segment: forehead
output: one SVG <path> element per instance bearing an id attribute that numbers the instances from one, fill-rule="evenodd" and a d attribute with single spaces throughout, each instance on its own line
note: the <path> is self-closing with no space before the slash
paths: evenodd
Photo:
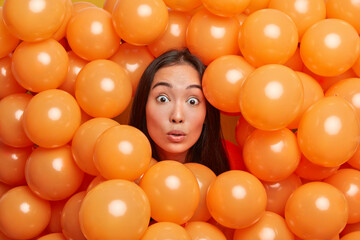
<path id="1" fill-rule="evenodd" d="M 157 83 L 160 82 L 166 82 L 171 83 L 171 84 L 176 86 L 177 85 L 181 86 L 182 85 L 186 86 L 196 84 L 201 86 L 201 82 L 199 74 L 196 69 L 192 66 L 188 64 L 175 64 L 177 65 L 167 66 L 162 68 L 157 71 L 154 77 L 153 81 L 152 86 Z"/>

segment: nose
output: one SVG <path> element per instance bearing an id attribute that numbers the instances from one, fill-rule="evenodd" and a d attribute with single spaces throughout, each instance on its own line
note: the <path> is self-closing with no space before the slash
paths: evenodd
<path id="1" fill-rule="evenodd" d="M 183 123 L 184 121 L 184 114 L 183 109 L 180 103 L 176 103 L 174 106 L 170 116 L 170 122 L 173 123 Z"/>

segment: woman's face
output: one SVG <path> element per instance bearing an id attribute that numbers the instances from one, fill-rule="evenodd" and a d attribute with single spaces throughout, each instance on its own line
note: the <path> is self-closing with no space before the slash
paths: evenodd
<path id="1" fill-rule="evenodd" d="M 161 159 L 176 160 L 184 163 L 188 150 L 196 143 L 201 134 L 206 114 L 206 105 L 205 98 L 202 92 L 200 78 L 198 72 L 191 66 L 187 64 L 176 64 L 178 65 L 169 66 L 159 69 L 155 75 L 152 83 L 147 102 L 146 107 L 147 128 L 150 136 L 157 146 L 158 153 Z"/>

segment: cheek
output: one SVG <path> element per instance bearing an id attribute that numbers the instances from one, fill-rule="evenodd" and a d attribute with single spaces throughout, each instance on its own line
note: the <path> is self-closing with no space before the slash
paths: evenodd
<path id="1" fill-rule="evenodd" d="M 156 105 L 149 103 L 146 106 L 146 119 L 148 132 L 151 138 L 156 142 L 156 140 L 159 136 L 158 135 L 160 134 L 161 128 L 164 123 L 165 119 L 164 118 L 165 115 L 162 110 L 157 107 Z"/>
<path id="2" fill-rule="evenodd" d="M 205 120 L 206 114 L 206 108 L 205 106 L 192 112 L 190 118 L 189 117 L 191 129 L 195 136 L 196 134 L 198 138 L 199 137 L 202 131 L 202 128 Z"/>

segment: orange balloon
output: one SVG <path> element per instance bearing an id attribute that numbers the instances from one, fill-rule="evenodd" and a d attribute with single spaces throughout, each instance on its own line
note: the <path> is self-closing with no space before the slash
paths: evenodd
<path id="1" fill-rule="evenodd" d="M 330 167 L 326 167 L 312 163 L 302 154 L 300 162 L 295 172 L 298 176 L 304 179 L 312 181 L 317 181 L 322 180 L 330 176 L 336 172 L 339 167 L 340 166 Z"/>
<path id="2" fill-rule="evenodd" d="M 106 181 L 108 180 L 104 178 L 100 175 L 97 176 L 92 180 L 88 186 L 89 187 L 85 190 L 88 192 L 95 187 L 101 183 L 105 181 Z"/>
<path id="3" fill-rule="evenodd" d="M 13 36 L 9 31 L 3 20 L 3 9 L 4 8 L 0 7 L 0 45 L 2 46 L 0 50 L 0 59 L 7 56 L 11 53 L 12 53 L 15 48 L 16 48 L 20 41 L 17 37 Z"/>
<path id="4" fill-rule="evenodd" d="M 19 93 L 17 94 L 13 94 L 3 98 L 0 102 L 0 140 L 5 144 L 15 147 L 26 147 L 34 145 L 26 135 L 24 131 L 22 122 L 23 120 L 23 113 L 26 107 L 32 98 L 31 94 Z"/>
<path id="5" fill-rule="evenodd" d="M 324 182 L 328 183 L 332 185 L 342 192 L 346 197 L 349 209 L 349 214 L 347 223 L 355 223 L 360 222 L 360 192 L 358 191 L 360 188 L 360 171 L 358 170 L 345 168 L 339 170 L 334 174 L 324 180 Z"/>
<path id="6" fill-rule="evenodd" d="M 353 232 L 346 235 L 341 238 L 340 240 L 355 240 L 360 239 L 360 231 L 355 231 L 357 232 Z"/>
<path id="7" fill-rule="evenodd" d="M 279 0 L 270 0 L 268 7 L 279 10 L 290 16 L 296 25 L 298 30 L 298 34 L 300 39 L 304 33 L 310 26 L 319 21 L 325 19 L 326 15 L 326 8 L 325 4 L 326 4 L 324 0 L 300 0 L 302 1 L 294 0 L 285 1 Z"/>
<path id="8" fill-rule="evenodd" d="M 349 224 L 346 225 L 344 229 L 341 233 L 340 236 L 342 237 L 347 234 L 352 233 L 350 232 L 360 231 L 360 221 L 359 223 Z"/>
<path id="9" fill-rule="evenodd" d="M 237 170 L 230 170 L 219 175 L 212 183 L 209 188 L 206 199 L 209 212 L 214 219 L 223 226 L 230 228 L 245 228 L 257 222 L 261 217 L 264 214 L 267 200 L 265 189 L 259 180 L 248 172 Z"/>
<path id="10" fill-rule="evenodd" d="M 52 148 L 64 145 L 70 141 L 80 124 L 80 119 L 81 115 L 79 106 L 75 100 L 71 95 L 64 91 L 56 89 L 50 89 L 37 94 L 29 102 L 24 112 L 23 119 L 24 130 L 29 139 L 36 144 L 42 147 Z"/>
<path id="11" fill-rule="evenodd" d="M 170 50 L 176 49 L 180 50 L 186 47 L 186 33 L 188 25 L 191 19 L 191 16 L 185 13 L 174 11 L 169 11 L 168 14 L 169 14 L 168 19 L 168 24 L 166 29 L 164 33 L 158 38 L 147 46 L 153 56 L 157 57 L 166 52 Z M 185 1 L 178 1 L 179 3 Z"/>
<path id="12" fill-rule="evenodd" d="M 360 170 L 360 149 L 359 146 L 354 154 L 347 162 L 350 166 L 358 170 Z"/>
<path id="13" fill-rule="evenodd" d="M 7 237 L 17 239 L 30 239 L 39 235 L 46 227 L 50 221 L 51 211 L 50 203 L 47 201 L 38 197 L 26 186 L 20 186 L 11 189 L 0 198 L 0 229 Z"/>
<path id="14" fill-rule="evenodd" d="M 6 184 L 14 186 L 19 185 L 26 185 L 25 174 L 25 165 L 28 158 L 32 151 L 32 147 L 22 148 L 14 148 L 6 145 L 0 142 L 0 181 Z"/>
<path id="15" fill-rule="evenodd" d="M 159 162 L 153 158 L 151 158 L 150 162 L 147 168 L 144 173 L 154 165 Z M 139 178 L 135 179 L 134 182 L 135 183 L 139 185 L 144 174 L 142 174 Z"/>
<path id="16" fill-rule="evenodd" d="M 239 53 L 239 48 L 237 42 L 240 27 L 236 18 L 225 18 L 214 15 L 205 9 L 202 9 L 194 14 L 188 26 L 186 36 L 186 43 L 191 53 L 195 55 L 206 65 L 218 57 L 226 55 L 235 55 Z"/>
<path id="17" fill-rule="evenodd" d="M 352 67 L 359 56 L 360 51 L 358 34 L 354 28 L 348 23 L 339 19 L 326 19 L 319 21 L 310 27 L 308 29 L 304 34 L 301 40 L 300 49 L 301 58 L 308 69 L 316 74 L 323 76 L 335 76 L 345 72 Z"/>
<path id="18" fill-rule="evenodd" d="M 286 203 L 291 194 L 299 187 L 303 184 L 302 183 L 300 179 L 297 175 L 293 174 L 290 175 L 290 176 L 283 180 L 274 182 L 267 182 L 263 181 L 262 184 L 263 184 L 266 191 L 267 197 L 267 203 L 266 210 L 269 211 L 273 212 L 280 215 L 280 216 L 284 216 L 284 211 Z"/>
<path id="19" fill-rule="evenodd" d="M 191 163 L 185 163 L 184 165 L 190 169 L 195 176 L 199 185 L 200 193 L 200 201 L 197 208 L 195 212 L 189 221 L 193 222 L 194 221 L 208 221 L 211 217 L 211 216 L 207 208 L 206 201 L 206 197 L 208 189 L 212 181 L 214 181 L 216 177 L 215 173 L 209 168 L 204 165 L 198 163 L 194 163 L 190 162 Z"/>
<path id="20" fill-rule="evenodd" d="M 254 127 L 247 122 L 245 118 L 241 116 L 238 120 L 236 124 L 235 133 L 236 142 L 241 149 L 243 149 L 243 147 L 246 141 L 249 136 L 255 129 Z"/>
<path id="21" fill-rule="evenodd" d="M 299 146 L 302 153 L 312 163 L 326 167 L 334 167 L 339 166 L 349 160 L 355 152 L 359 143 L 358 141 L 360 133 L 359 121 L 355 111 L 347 101 L 340 97 L 334 96 L 332 97 L 325 97 L 314 104 L 304 113 L 300 121 L 297 134 Z"/>
<path id="22" fill-rule="evenodd" d="M 245 14 L 249 15 L 254 12 L 258 10 L 267 8 L 270 0 L 251 0 L 248 6 L 244 11 Z"/>
<path id="23" fill-rule="evenodd" d="M 48 234 L 39 238 L 36 239 L 38 240 L 66 240 L 65 236 L 61 233 L 52 233 Z"/>
<path id="24" fill-rule="evenodd" d="M 133 181 L 141 176 L 145 172 L 149 165 L 152 154 L 151 145 L 145 134 L 136 128 L 128 125 L 121 125 L 112 127 L 111 127 L 103 132 L 98 138 L 94 147 L 94 156 L 93 154 L 94 163 L 97 169 L 102 176 L 107 179 L 124 179 Z"/>
<path id="25" fill-rule="evenodd" d="M 129 0 L 123 0 L 116 3 L 113 10 L 113 23 L 118 34 L 122 39 L 131 44 L 136 45 L 145 45 L 149 44 L 158 38 L 166 29 L 168 21 L 168 11 L 165 3 L 161 0 L 143 0 L 139 1 Z"/>
<path id="26" fill-rule="evenodd" d="M 86 8 L 92 7 L 96 8 L 97 6 L 94 4 L 90 2 L 84 1 L 80 1 L 78 2 L 73 2 L 72 4 L 73 8 L 72 15 L 73 16 L 75 15 L 83 9 Z"/>
<path id="27" fill-rule="evenodd" d="M 209 218 L 211 219 L 207 222 L 209 223 L 216 227 L 220 230 L 221 230 L 224 235 L 225 235 L 226 239 L 231 240 L 233 239 L 233 234 L 234 236 L 235 229 L 233 229 L 225 227 L 217 222 L 212 218 Z"/>
<path id="28" fill-rule="evenodd" d="M 0 199 L 1 197 L 1 196 L 5 194 L 6 192 L 12 188 L 12 186 L 6 184 L 1 181 L 0 182 Z"/>
<path id="29" fill-rule="evenodd" d="M 0 85 L 2 86 L 0 89 L 0 99 L 1 99 L 9 95 L 16 93 L 25 93 L 26 91 L 23 87 L 19 85 L 19 84 L 15 79 L 12 73 L 11 66 L 12 58 L 9 56 L 5 56 L 7 57 L 0 58 Z"/>
<path id="30" fill-rule="evenodd" d="M 306 74 L 302 72 L 295 72 L 298 74 L 299 78 L 300 79 L 303 86 L 304 92 L 304 98 L 303 103 L 299 112 L 297 116 L 287 127 L 291 129 L 297 129 L 301 118 L 304 112 L 313 104 L 325 96 L 322 88 L 320 84 L 313 78 L 309 75 Z"/>
<path id="31" fill-rule="evenodd" d="M 201 0 L 163 0 L 166 5 L 170 8 L 177 11 L 186 12 L 193 10 L 201 6 L 202 4 Z"/>
<path id="32" fill-rule="evenodd" d="M 88 7 L 90 8 L 85 8 L 74 15 L 69 21 L 66 32 L 66 36 L 70 47 L 78 56 L 86 60 L 105 59 L 111 57 L 117 50 L 120 44 L 121 39 L 117 34 L 113 26 L 112 21 L 111 14 L 103 9 L 95 7 Z"/>
<path id="33" fill-rule="evenodd" d="M 86 191 L 82 191 L 75 194 L 67 200 L 67 201 L 61 213 L 61 220 L 62 232 L 67 239 L 86 240 L 85 236 L 84 235 L 81 230 L 79 219 L 79 213 L 82 201 L 86 195 Z"/>
<path id="34" fill-rule="evenodd" d="M 100 184 L 87 193 L 81 204 L 79 215 L 79 219 L 82 232 L 87 239 L 139 239 L 144 233 L 148 226 L 150 218 L 150 206 L 149 201 L 143 190 L 134 183 L 124 180 L 117 179 L 115 180 L 108 180 Z"/>
<path id="35" fill-rule="evenodd" d="M 30 189 L 43 199 L 55 201 L 62 200 L 69 197 L 76 192 L 82 182 L 84 174 L 77 166 L 74 161 L 72 156 L 70 146 L 66 145 L 58 148 L 48 149 L 39 147 L 32 152 L 27 161 L 25 167 L 25 177 Z"/>
<path id="36" fill-rule="evenodd" d="M 300 54 L 300 50 L 299 47 L 298 47 L 293 55 L 288 61 L 283 64 L 284 65 L 291 68 L 291 69 L 295 71 L 300 71 L 300 73 L 303 69 L 304 65 L 301 58 Z"/>
<path id="37" fill-rule="evenodd" d="M 282 217 L 275 213 L 268 211 L 267 210 L 258 222 L 251 226 L 246 228 L 240 229 L 235 230 L 234 236 L 233 240 L 250 240 L 273 239 L 281 239 L 294 240 L 294 235 L 287 226 L 285 221 Z"/>
<path id="38" fill-rule="evenodd" d="M 111 14 L 112 14 L 114 7 L 117 2 L 117 0 L 105 0 L 103 4 L 103 9 L 107 11 Z"/>
<path id="39" fill-rule="evenodd" d="M 100 175 L 94 164 L 93 159 L 94 149 L 96 142 L 102 133 L 111 127 L 119 125 L 116 121 L 108 118 L 94 118 L 87 121 L 80 126 L 76 131 L 72 140 L 72 153 L 75 161 L 79 168 L 83 171 L 91 175 Z"/>
<path id="40" fill-rule="evenodd" d="M 120 65 L 125 71 L 128 75 L 130 79 L 132 87 L 132 96 L 134 96 L 137 87 L 140 79 L 144 71 L 147 67 L 154 59 L 154 58 L 149 51 L 145 46 L 135 46 L 128 43 L 124 43 L 120 45 L 118 51 L 109 59 Z"/>
<path id="41" fill-rule="evenodd" d="M 271 9 L 263 9 L 255 12 L 246 18 L 240 30 L 239 39 L 239 45 L 241 52 L 246 60 L 253 66 L 258 67 L 267 64 L 285 64 L 294 54 L 298 45 L 298 35 L 296 26 L 289 16 L 279 10 Z"/>
<path id="42" fill-rule="evenodd" d="M 191 237 L 191 239 L 200 240 L 226 240 L 226 238 L 222 231 L 217 228 L 213 225 L 209 223 L 205 222 L 197 221 L 193 221 L 195 222 L 190 222 L 186 224 L 185 229 L 189 234 Z"/>
<path id="43" fill-rule="evenodd" d="M 130 102 L 132 91 L 131 84 L 128 76 L 121 66 L 112 61 L 103 59 L 99 59 L 90 62 L 84 66 L 77 76 L 75 88 L 75 96 L 81 108 L 89 115 L 95 117 L 104 117 L 111 118 L 116 116 L 123 112 Z"/>
<path id="44" fill-rule="evenodd" d="M 66 15 L 66 5 L 64 0 L 40 0 L 42 1 L 34 0 L 13 0 L 11 1 L 5 1 L 3 7 L 3 18 L 6 25 L 10 32 L 21 40 L 31 42 L 44 40 L 50 38 L 60 27 Z"/>
<path id="45" fill-rule="evenodd" d="M 348 216 L 348 208 L 345 196 L 336 188 L 329 184 L 321 182 L 311 182 L 301 186 L 297 189 L 294 192 L 287 201 L 285 209 L 285 219 L 287 224 L 291 231 L 299 237 L 305 239 L 329 239 L 340 233 L 346 224 Z"/>
<path id="46" fill-rule="evenodd" d="M 21 42 L 14 52 L 12 59 L 12 73 L 19 84 L 26 89 L 34 92 L 38 92 L 59 87 L 64 82 L 68 69 L 68 55 L 64 48 L 60 43 L 53 39 L 49 39 L 44 41 L 33 43 Z"/>
<path id="47" fill-rule="evenodd" d="M 273 131 L 265 131 L 257 129 L 253 131 L 247 139 L 243 149 L 243 157 L 245 165 L 251 174 L 264 181 L 280 181 L 289 177 L 296 169 L 299 163 L 301 155 L 295 134 L 290 130 L 286 128 Z"/>
<path id="48" fill-rule="evenodd" d="M 140 187 L 145 191 L 149 199 L 151 208 L 151 217 L 157 221 L 166 221 L 181 224 L 186 223 L 194 214 L 198 206 L 200 199 L 200 194 L 199 185 L 193 173 L 185 166 L 177 161 L 169 160 L 159 162 L 150 168 L 144 175 L 140 183 Z"/>
<path id="49" fill-rule="evenodd" d="M 66 9 L 65 15 L 59 28 L 54 34 L 52 37 L 53 38 L 58 41 L 59 41 L 64 38 L 66 34 L 66 30 L 68 25 L 68 23 L 72 16 L 73 12 L 73 8 L 72 1 L 70 0 L 64 0 L 64 2 Z"/>
<path id="50" fill-rule="evenodd" d="M 360 21 L 358 17 L 360 13 L 360 6 L 357 1 L 347 0 L 327 0 L 326 3 L 326 12 L 327 18 L 332 18 L 341 19 L 347 22 L 353 26 L 356 29 L 359 34 L 360 32 Z"/>
<path id="51" fill-rule="evenodd" d="M 181 226 L 177 224 L 170 222 L 157 222 L 159 223 L 155 223 L 148 227 L 141 239 L 142 240 L 154 240 L 152 239 L 161 240 L 173 239 L 180 240 L 190 240 L 192 239 L 188 232 Z"/>
<path id="52" fill-rule="evenodd" d="M 240 89 L 247 76 L 254 71 L 254 67 L 245 61 L 243 57 L 235 55 L 227 55 L 218 58 L 209 64 L 204 73 L 202 81 L 202 85 L 204 94 L 207 100 L 216 108 L 222 111 L 227 112 L 233 113 L 240 112 L 239 100 L 238 102 Z"/>
<path id="53" fill-rule="evenodd" d="M 247 8 L 251 1 L 249 0 L 201 0 L 201 1 L 207 10 L 216 15 L 224 17 L 230 17 L 241 13 Z"/>
<path id="54" fill-rule="evenodd" d="M 266 130 L 277 130 L 288 126 L 295 118 L 301 109 L 303 102 L 304 92 L 303 87 L 298 75 L 291 68 L 276 64 L 269 64 L 255 69 L 245 80 L 240 90 L 240 95 L 239 99 L 240 103 L 240 107 L 242 114 L 251 125 L 259 129 Z"/>

